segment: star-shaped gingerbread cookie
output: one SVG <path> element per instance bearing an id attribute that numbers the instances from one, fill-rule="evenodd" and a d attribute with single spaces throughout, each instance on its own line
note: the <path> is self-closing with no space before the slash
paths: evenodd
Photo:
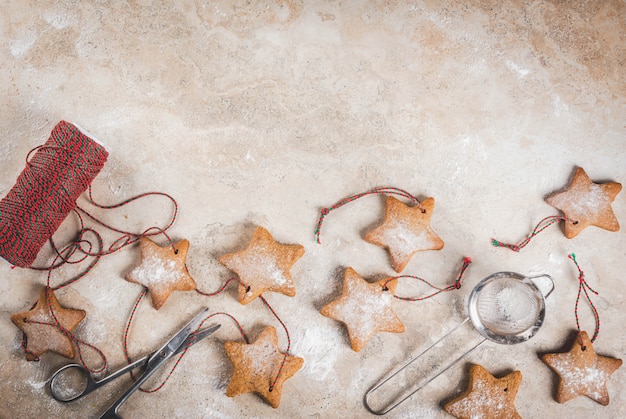
<path id="1" fill-rule="evenodd" d="M 347 328 L 353 351 L 360 351 L 376 332 L 394 332 L 399 333 L 404 331 L 404 326 L 393 310 L 391 304 L 397 284 L 397 280 L 384 279 L 373 283 L 368 283 L 353 268 L 347 268 L 344 274 L 344 284 L 343 291 L 340 297 L 322 308 L 320 312 L 325 316 L 344 323 Z"/>
<path id="2" fill-rule="evenodd" d="M 557 390 L 556 402 L 563 403 L 581 395 L 584 395 L 603 405 L 609 405 L 609 396 L 606 383 L 610 375 L 622 365 L 622 360 L 598 355 L 595 352 L 587 333 L 583 330 L 580 334 L 581 341 L 576 340 L 569 352 L 548 354 L 542 355 L 542 360 L 555 372 L 559 375 L 560 379 Z"/>
<path id="3" fill-rule="evenodd" d="M 224 344 L 226 352 L 234 367 L 234 372 L 225 394 L 231 398 L 244 393 L 254 392 L 258 394 L 274 408 L 279 407 L 284 382 L 295 374 L 303 365 L 303 358 L 287 355 L 285 360 L 285 354 L 279 350 L 276 331 L 273 327 L 267 326 L 254 343 L 248 344 L 241 342 L 229 341 Z"/>
<path id="4" fill-rule="evenodd" d="M 565 236 L 570 239 L 575 237 L 585 228 L 589 226 L 596 226 L 611 231 L 616 231 L 620 229 L 619 223 L 612 209 L 611 204 L 615 199 L 622 187 L 620 183 L 610 182 L 598 184 L 593 182 L 582 168 L 578 167 L 570 184 L 566 190 L 551 195 L 546 198 L 547 203 L 563 212 L 566 218 L 565 227 Z"/>
<path id="5" fill-rule="evenodd" d="M 240 280 L 238 299 L 241 304 L 247 304 L 266 291 L 279 292 L 288 296 L 294 296 L 296 292 L 290 270 L 293 265 L 304 253 L 304 247 L 298 244 L 286 245 L 276 242 L 266 229 L 259 226 L 255 231 L 251 240 L 246 249 L 234 253 L 223 255 L 218 261 L 237 274 Z"/>
<path id="6" fill-rule="evenodd" d="M 392 265 L 396 272 L 402 271 L 416 252 L 428 250 L 438 250 L 443 248 L 444 243 L 430 227 L 430 223 L 434 206 L 434 198 L 428 198 L 421 202 L 421 206 L 408 206 L 392 196 L 386 198 L 386 207 L 385 216 L 382 224 L 366 234 L 364 239 L 371 243 L 387 249 L 392 261 Z"/>
<path id="7" fill-rule="evenodd" d="M 188 291 L 196 289 L 196 283 L 190 275 L 186 266 L 186 258 L 189 247 L 189 240 L 182 240 L 170 246 L 162 247 L 146 237 L 141 237 L 139 241 L 141 260 L 139 265 L 126 275 L 126 280 L 142 285 L 148 289 L 155 309 L 159 310 L 173 291 Z"/>
<path id="8" fill-rule="evenodd" d="M 472 365 L 470 369 L 469 384 L 466 391 L 444 405 L 444 410 L 450 414 L 460 419 L 481 418 L 491 418 L 506 419 L 521 418 L 513 404 L 522 378 L 521 371 L 514 371 L 501 378 L 496 378 L 480 365 Z"/>
<path id="9" fill-rule="evenodd" d="M 13 314 L 11 318 L 12 322 L 26 334 L 26 359 L 30 361 L 38 359 L 43 354 L 48 351 L 52 351 L 69 358 L 73 358 L 75 353 L 72 341 L 60 328 L 72 332 L 87 314 L 84 310 L 66 308 L 61 305 L 52 291 L 48 286 L 41 291 L 37 304 L 29 311 Z M 58 321 L 57 327 L 52 312 Z"/>

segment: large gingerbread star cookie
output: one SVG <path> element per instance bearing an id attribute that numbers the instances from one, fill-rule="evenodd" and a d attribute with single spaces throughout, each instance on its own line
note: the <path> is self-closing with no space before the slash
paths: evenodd
<path id="1" fill-rule="evenodd" d="M 241 251 L 224 255 L 219 259 L 220 263 L 236 273 L 240 280 L 239 293 L 238 298 L 240 303 L 247 304 L 266 291 L 272 291 L 279 292 L 288 296 L 294 296 L 296 292 L 290 270 L 293 265 L 304 253 L 304 247 L 298 244 L 286 245 L 276 242 L 266 229 L 261 226 L 257 227 L 247 248 Z"/>
<path id="2" fill-rule="evenodd" d="M 258 394 L 274 408 L 279 407 L 284 382 L 295 374 L 302 366 L 304 361 L 302 358 L 286 355 L 279 350 L 276 330 L 268 325 L 254 343 L 248 344 L 241 342 L 229 341 L 224 344 L 226 352 L 234 367 L 234 372 L 227 389 L 226 396 L 233 397 L 245 393 L 254 392 Z"/>
<path id="3" fill-rule="evenodd" d="M 72 332 L 87 314 L 84 310 L 62 307 L 50 287 L 46 287 L 41 292 L 35 307 L 28 311 L 14 314 L 11 317 L 12 322 L 26 334 L 26 359 L 30 361 L 38 359 L 43 354 L 48 351 L 52 351 L 69 358 L 73 358 L 75 353 L 72 341 L 60 328 Z M 57 327 L 54 317 L 59 321 Z"/>
<path id="4" fill-rule="evenodd" d="M 321 313 L 325 316 L 344 323 L 347 327 L 352 349 L 359 352 L 376 332 L 404 332 L 404 326 L 391 307 L 394 292 L 397 285 L 397 280 L 384 279 L 373 283 L 368 283 L 353 268 L 347 268 L 344 274 L 344 286 L 341 296 L 321 309 Z"/>
<path id="5" fill-rule="evenodd" d="M 556 402 L 563 403 L 581 395 L 584 395 L 603 405 L 609 405 L 609 396 L 606 383 L 610 375 L 622 365 L 622 360 L 598 355 L 595 352 L 587 333 L 583 330 L 580 334 L 581 343 L 577 338 L 569 352 L 548 354 L 542 356 L 542 360 L 555 372 L 559 375 L 560 379 L 557 390 Z"/>
<path id="6" fill-rule="evenodd" d="M 610 182 L 598 184 L 593 182 L 580 166 L 575 172 L 574 176 L 569 186 L 566 190 L 551 195 L 546 198 L 547 203 L 563 212 L 566 218 L 565 227 L 565 237 L 572 239 L 588 226 L 596 226 L 611 231 L 618 231 L 620 227 L 617 219 L 612 209 L 611 204 L 615 199 L 622 187 L 620 183 Z"/>
<path id="7" fill-rule="evenodd" d="M 371 243 L 387 249 L 392 261 L 392 265 L 396 272 L 402 271 L 416 252 L 428 250 L 438 250 L 443 248 L 444 243 L 430 227 L 430 223 L 434 206 L 434 198 L 428 198 L 421 202 L 421 206 L 408 206 L 392 196 L 386 198 L 386 210 L 384 219 L 382 224 L 366 234 L 364 239 Z"/>
<path id="8" fill-rule="evenodd" d="M 196 289 L 196 284 L 186 268 L 186 258 L 190 243 L 186 240 L 182 240 L 170 246 L 161 247 L 146 237 L 141 237 L 139 241 L 141 260 L 139 265 L 126 275 L 126 280 L 143 285 L 148 289 L 155 309 L 159 310 L 173 291 L 188 291 Z"/>
<path id="9" fill-rule="evenodd" d="M 444 405 L 444 410 L 459 419 L 484 418 L 512 419 L 521 417 L 516 410 L 514 402 L 522 378 L 521 371 L 515 371 L 501 378 L 496 378 L 480 365 L 472 365 L 470 369 L 469 385 L 466 391 L 454 399 Z"/>

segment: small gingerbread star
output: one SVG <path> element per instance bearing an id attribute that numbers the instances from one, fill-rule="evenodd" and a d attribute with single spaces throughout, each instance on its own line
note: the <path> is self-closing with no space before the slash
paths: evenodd
<path id="1" fill-rule="evenodd" d="M 468 389 L 459 396 L 444 405 L 444 410 L 459 419 L 482 418 L 499 418 L 506 419 L 521 418 L 514 406 L 514 401 L 522 378 L 521 371 L 515 371 L 501 378 L 496 378 L 480 365 L 471 365 Z"/>
<path id="2" fill-rule="evenodd" d="M 386 208 L 385 217 L 382 224 L 365 235 L 365 240 L 388 250 L 392 261 L 392 265 L 396 272 L 402 271 L 416 252 L 427 250 L 438 250 L 443 248 L 444 243 L 430 227 L 430 223 L 434 206 L 434 198 L 428 198 L 421 202 L 421 206 L 408 206 L 390 195 L 386 200 Z"/>
<path id="3" fill-rule="evenodd" d="M 622 187 L 620 183 L 610 182 L 599 184 L 593 182 L 580 166 L 576 170 L 570 185 L 565 191 L 556 193 L 546 198 L 547 203 L 563 212 L 566 218 L 565 227 L 565 236 L 570 239 L 575 237 L 585 228 L 589 226 L 596 226 L 611 231 L 616 231 L 620 229 L 619 223 L 612 209 L 611 204 L 615 199 Z"/>
<path id="4" fill-rule="evenodd" d="M 542 356 L 542 360 L 555 372 L 559 375 L 560 379 L 557 390 L 556 402 L 563 403 L 581 395 L 584 395 L 603 405 L 609 405 L 609 396 L 606 383 L 610 375 L 622 365 L 622 360 L 598 355 L 595 352 L 587 333 L 583 330 L 580 334 L 580 340 L 576 340 L 569 352 L 548 354 Z"/>
<path id="5" fill-rule="evenodd" d="M 35 307 L 28 311 L 11 315 L 12 322 L 26 334 L 26 360 L 31 361 L 36 360 L 47 351 L 52 351 L 69 358 L 74 358 L 74 348 L 71 339 L 62 330 L 70 332 L 74 330 L 87 314 L 84 310 L 68 308 L 61 306 L 53 292 L 49 287 L 45 287 L 41 292 Z M 55 316 L 58 321 L 58 326 L 54 318 Z"/>
<path id="6" fill-rule="evenodd" d="M 302 358 L 284 354 L 279 350 L 276 330 L 269 325 L 262 332 L 255 342 L 251 344 L 240 342 L 229 341 L 224 344 L 226 352 L 234 367 L 234 372 L 227 389 L 226 396 L 233 397 L 245 393 L 254 392 L 258 394 L 274 408 L 279 407 L 284 382 L 295 374 L 302 366 L 304 361 Z"/>
<path id="7" fill-rule="evenodd" d="M 196 283 L 190 275 L 186 266 L 186 258 L 189 247 L 189 240 L 182 240 L 170 246 L 161 247 L 146 237 L 141 237 L 139 243 L 141 258 L 141 263 L 126 275 L 126 280 L 142 285 L 148 288 L 154 308 L 159 310 L 173 291 L 188 291 L 196 289 Z"/>
<path id="8" fill-rule="evenodd" d="M 393 310 L 391 304 L 397 284 L 397 280 L 384 279 L 373 283 L 367 283 L 352 267 L 345 270 L 343 292 L 339 298 L 322 308 L 321 312 L 324 316 L 332 318 L 345 324 L 347 328 L 353 351 L 360 351 L 376 332 L 404 332 L 404 326 Z"/>
<path id="9" fill-rule="evenodd" d="M 257 227 L 247 248 L 241 251 L 224 255 L 219 259 L 220 263 L 236 273 L 240 280 L 238 300 L 242 304 L 247 304 L 266 291 L 272 291 L 279 292 L 288 296 L 294 296 L 296 292 L 290 272 L 291 267 L 304 253 L 304 247 L 300 245 L 284 245 L 276 242 L 266 229 L 261 226 Z"/>

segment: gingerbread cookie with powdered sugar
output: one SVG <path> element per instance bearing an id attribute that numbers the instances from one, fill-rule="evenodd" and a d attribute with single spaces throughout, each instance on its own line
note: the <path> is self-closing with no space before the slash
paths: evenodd
<path id="1" fill-rule="evenodd" d="M 546 354 L 542 356 L 542 360 L 560 377 L 556 398 L 557 402 L 564 403 L 581 395 L 586 396 L 603 405 L 609 405 L 609 396 L 607 386 L 607 381 L 610 375 L 622 365 L 622 360 L 598 355 L 594 351 L 591 340 L 586 332 L 582 331 L 579 338 L 575 341 L 569 352 Z"/>
<path id="2" fill-rule="evenodd" d="M 66 308 L 60 304 L 51 288 L 45 287 L 41 292 L 36 305 L 29 311 L 13 314 L 11 318 L 12 322 L 25 333 L 25 344 L 26 360 L 31 361 L 36 360 L 43 354 L 49 351 L 57 353 L 68 358 L 73 358 L 75 353 L 72 341 L 64 331 L 72 332 L 84 318 L 87 313 L 83 310 Z"/>
<path id="3" fill-rule="evenodd" d="M 224 255 L 218 261 L 237 274 L 240 281 L 238 297 L 241 304 L 247 304 L 266 291 L 279 292 L 288 296 L 295 296 L 296 291 L 290 271 L 291 267 L 305 253 L 304 246 L 297 244 L 286 245 L 276 242 L 269 232 L 264 227 L 257 227 L 249 244 L 244 250 Z"/>
<path id="4" fill-rule="evenodd" d="M 570 239 L 575 237 L 585 228 L 589 226 L 596 226 L 611 231 L 618 231 L 621 227 L 612 209 L 611 204 L 622 189 L 622 185 L 616 182 L 594 183 L 588 176 L 582 167 L 578 167 L 575 172 L 572 181 L 566 190 L 551 195 L 546 198 L 547 203 L 563 212 L 565 216 L 565 236 Z"/>
<path id="5" fill-rule="evenodd" d="M 444 405 L 444 410 L 459 419 L 483 418 L 504 419 L 517 419 L 521 418 L 514 405 L 514 401 L 522 378 L 521 371 L 515 371 L 501 378 L 496 378 L 483 367 L 476 364 L 470 367 L 469 383 L 467 390 L 460 395 Z"/>
<path id="6" fill-rule="evenodd" d="M 304 362 L 302 358 L 283 353 L 279 350 L 276 331 L 273 327 L 267 326 L 254 343 L 229 341 L 224 344 L 226 352 L 234 367 L 234 371 L 225 394 L 229 397 L 234 397 L 241 394 L 253 392 L 259 395 L 273 407 L 278 409 L 280 402 L 284 382 L 295 374 L 302 366 Z"/>
<path id="7" fill-rule="evenodd" d="M 162 247 L 146 237 L 141 237 L 139 241 L 141 260 L 139 265 L 126 275 L 126 280 L 142 285 L 148 289 L 155 309 L 160 309 L 173 291 L 190 291 L 196 289 L 196 283 L 190 275 L 186 265 L 186 258 L 189 247 L 189 240 L 183 240 L 168 246 Z"/>
<path id="8" fill-rule="evenodd" d="M 427 198 L 418 205 L 412 206 L 407 205 L 390 195 L 386 200 L 385 216 L 382 224 L 371 231 L 364 237 L 366 241 L 387 249 L 391 258 L 392 266 L 396 272 L 402 272 L 415 253 L 427 250 L 441 250 L 445 244 L 430 227 L 431 218 L 434 208 L 434 198 Z"/>
<path id="9" fill-rule="evenodd" d="M 398 280 L 388 278 L 372 283 L 368 283 L 353 268 L 347 268 L 344 275 L 344 286 L 341 296 L 321 309 L 321 314 L 345 324 L 350 340 L 352 349 L 359 352 L 376 332 L 392 332 L 399 333 L 404 331 L 404 326 L 393 310 L 391 304 Z"/>

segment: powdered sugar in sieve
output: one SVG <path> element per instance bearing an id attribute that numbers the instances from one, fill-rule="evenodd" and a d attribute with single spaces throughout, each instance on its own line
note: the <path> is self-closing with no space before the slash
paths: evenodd
<path id="1" fill-rule="evenodd" d="M 549 293 L 544 296 L 534 281 L 538 279 L 549 279 L 549 284 L 553 288 L 552 279 L 547 275 L 531 278 L 510 272 L 500 272 L 487 277 L 477 285 L 472 292 L 469 303 L 469 314 L 474 327 L 485 337 L 498 343 L 509 344 L 519 343 L 529 339 L 539 330 L 545 315 L 545 298 Z"/>
<path id="2" fill-rule="evenodd" d="M 515 334 L 525 331 L 535 324 L 539 316 L 542 303 L 536 293 L 523 282 L 512 278 L 502 278 L 501 280 L 492 282 L 485 286 L 476 301 L 478 315 L 485 327 L 497 333 L 506 335 Z"/>

